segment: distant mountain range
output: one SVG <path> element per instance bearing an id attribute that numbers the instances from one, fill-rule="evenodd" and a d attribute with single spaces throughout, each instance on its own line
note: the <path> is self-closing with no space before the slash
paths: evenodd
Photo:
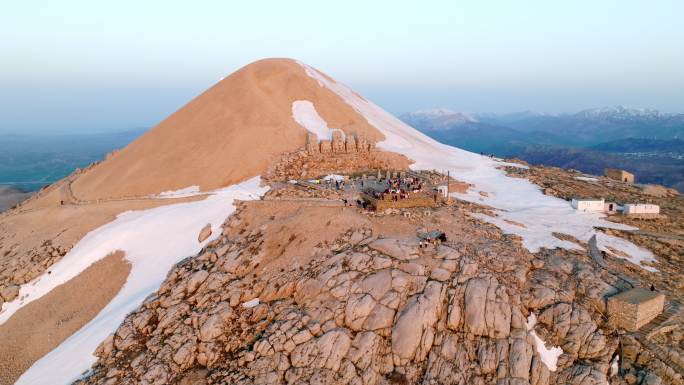
<path id="1" fill-rule="evenodd" d="M 442 142 L 472 151 L 508 157 L 518 157 L 531 163 L 578 169 L 582 171 L 600 174 L 605 167 L 620 167 L 636 173 L 638 180 L 647 183 L 659 183 L 684 191 L 684 114 L 665 113 L 649 109 L 636 109 L 618 106 L 584 110 L 576 113 L 560 114 L 537 113 L 528 111 L 508 114 L 470 114 L 442 108 L 416 111 L 402 115 L 400 119 Z"/>

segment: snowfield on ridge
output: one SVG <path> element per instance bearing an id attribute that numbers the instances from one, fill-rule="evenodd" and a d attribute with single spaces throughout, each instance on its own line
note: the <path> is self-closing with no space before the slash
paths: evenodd
<path id="1" fill-rule="evenodd" d="M 114 251 L 121 250 L 132 265 L 131 272 L 124 286 L 111 302 L 92 320 L 52 351 L 33 364 L 19 379 L 16 384 L 46 385 L 65 384 L 73 382 L 97 360 L 93 353 L 102 340 L 115 331 L 126 315 L 137 308 L 147 296 L 156 291 L 174 264 L 187 257 L 196 255 L 205 245 L 220 235 L 223 222 L 234 210 L 234 199 L 249 200 L 256 199 L 267 191 L 268 187 L 260 187 L 260 177 L 255 177 L 245 182 L 215 191 L 204 200 L 167 205 L 147 210 L 123 212 L 113 221 L 89 233 L 60 261 L 51 267 L 51 275 L 44 275 L 23 286 L 18 299 L 5 305 L 0 316 L 0 323 L 4 322 L 22 306 L 45 295 L 57 286 L 76 276 L 90 265 Z M 212 235 L 202 242 L 198 242 L 197 235 L 207 223 L 211 224 Z"/>
<path id="2" fill-rule="evenodd" d="M 131 263 L 130 275 L 118 294 L 89 322 L 54 349 L 33 364 L 15 384 L 68 384 L 77 379 L 97 361 L 94 352 L 99 344 L 118 328 L 128 314 L 136 310 L 149 295 L 157 291 L 174 265 L 185 258 L 197 255 L 203 247 L 220 236 L 222 223 L 235 211 L 234 200 L 257 200 L 269 190 L 261 185 L 261 178 L 256 176 L 244 182 L 208 192 L 200 192 L 198 185 L 158 193 L 155 197 L 172 198 L 207 195 L 203 200 L 171 204 L 146 210 L 123 212 L 115 220 L 87 233 L 61 260 L 50 267 L 50 271 L 22 286 L 16 300 L 4 304 L 0 310 L 0 326 L 22 308 L 78 275 L 94 263 L 117 251 L 122 251 L 126 260 Z M 557 238 L 554 233 L 567 234 L 585 243 L 596 234 L 598 248 L 614 257 L 625 258 L 649 271 L 657 271 L 651 264 L 656 260 L 651 252 L 624 239 L 599 232 L 596 227 L 629 230 L 633 227 L 608 221 L 602 214 L 577 212 L 564 200 L 543 194 L 540 188 L 528 180 L 506 176 L 503 166 L 525 167 L 483 156 L 442 144 L 419 132 L 343 85 L 334 81 L 313 68 L 299 62 L 307 76 L 316 80 L 319 86 L 331 91 L 384 135 L 385 139 L 376 144 L 378 149 L 404 155 L 415 162 L 410 167 L 416 170 L 449 170 L 452 176 L 473 186 L 465 193 L 453 193 L 458 199 L 492 207 L 495 214 L 472 213 L 468 215 L 496 226 L 505 233 L 520 236 L 525 249 L 533 253 L 545 248 L 583 249 L 578 243 Z M 340 129 L 331 127 L 319 114 L 313 100 L 296 100 L 291 104 L 292 119 L 321 140 L 331 140 L 333 132 Z M 535 316 L 531 314 L 526 326 L 536 342 L 536 349 L 550 371 L 554 371 L 562 349 L 557 347 L 546 348 L 543 340 L 534 332 Z M 198 243 L 198 234 L 209 223 L 213 233 L 206 239 Z M 255 307 L 260 304 L 257 298 L 243 307 Z M 340 175 L 330 174 L 325 179 L 337 179 Z"/>
<path id="3" fill-rule="evenodd" d="M 344 85 L 331 80 L 312 67 L 300 62 L 307 75 L 317 80 L 320 86 L 330 89 L 351 106 L 387 138 L 376 145 L 379 149 L 400 153 L 415 161 L 410 167 L 417 170 L 425 169 L 450 170 L 452 177 L 476 186 L 465 194 L 453 194 L 460 199 L 490 206 L 498 210 L 496 217 L 481 214 L 475 216 L 499 227 L 503 232 L 522 236 L 525 247 L 532 252 L 538 252 L 542 247 L 551 248 L 582 249 L 578 244 L 556 238 L 554 232 L 570 235 L 585 243 L 597 232 L 599 249 L 622 259 L 622 255 L 611 252 L 611 248 L 630 256 L 630 261 L 651 271 L 655 269 L 640 263 L 656 261 L 652 253 L 620 238 L 607 235 L 596 231 L 595 227 L 629 230 L 633 227 L 606 221 L 601 214 L 576 212 L 566 201 L 543 194 L 539 187 L 524 179 L 508 177 L 499 167 L 507 165 L 522 167 L 516 164 L 506 163 L 440 143 L 411 127 L 376 105 L 368 101 Z M 511 224 L 520 222 L 523 226 Z"/>

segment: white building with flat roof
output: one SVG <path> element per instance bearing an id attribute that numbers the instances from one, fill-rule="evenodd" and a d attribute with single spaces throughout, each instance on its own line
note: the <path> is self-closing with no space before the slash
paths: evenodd
<path id="1" fill-rule="evenodd" d="M 587 212 L 604 212 L 605 208 L 605 204 L 604 199 L 572 199 L 571 203 L 572 207 L 578 211 Z"/>
<path id="2" fill-rule="evenodd" d="M 659 214 L 660 210 L 659 206 L 654 204 L 625 204 L 624 206 L 623 213 L 626 215 L 631 215 L 652 214 Z"/>

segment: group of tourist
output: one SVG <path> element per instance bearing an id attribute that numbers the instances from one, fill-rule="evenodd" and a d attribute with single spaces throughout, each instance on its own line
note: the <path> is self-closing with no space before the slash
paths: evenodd
<path id="1" fill-rule="evenodd" d="M 401 190 L 403 185 L 406 187 L 406 190 L 414 192 L 418 192 L 422 190 L 422 181 L 417 180 L 411 177 L 405 178 L 394 178 L 388 179 L 388 183 L 391 189 L 397 190 Z"/>

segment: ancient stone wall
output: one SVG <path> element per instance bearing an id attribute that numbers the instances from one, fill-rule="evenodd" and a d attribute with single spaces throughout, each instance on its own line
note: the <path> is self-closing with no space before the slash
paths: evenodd
<path id="1" fill-rule="evenodd" d="M 292 153 L 285 154 L 269 168 L 263 177 L 271 180 L 288 180 L 305 178 L 309 179 L 333 173 L 338 174 L 349 174 L 366 171 L 370 173 L 379 169 L 406 170 L 412 162 L 401 154 L 383 151 L 376 151 L 332 152 L 332 141 L 321 141 L 316 148 L 320 151 L 310 151 L 310 142 L 307 142 L 306 148 Z"/>
<path id="2" fill-rule="evenodd" d="M 611 179 L 627 183 L 634 183 L 634 175 L 624 170 L 616 169 L 605 169 L 604 174 L 607 177 Z"/>
<path id="3" fill-rule="evenodd" d="M 436 205 L 435 199 L 425 194 L 414 195 L 408 198 L 393 200 L 391 194 L 387 194 L 386 199 L 377 199 L 365 193 L 361 196 L 366 200 L 374 207 L 376 211 L 382 211 L 393 208 L 397 209 L 401 208 L 424 207 L 432 207 Z"/>

